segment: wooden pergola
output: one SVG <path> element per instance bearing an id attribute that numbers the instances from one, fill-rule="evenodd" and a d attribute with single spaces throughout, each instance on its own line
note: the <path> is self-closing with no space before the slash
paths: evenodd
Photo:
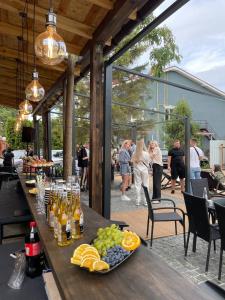
<path id="1" fill-rule="evenodd" d="M 91 151 L 90 168 L 90 182 L 89 203 L 91 207 L 104 216 L 104 194 L 103 179 L 104 175 L 103 158 L 105 149 L 103 132 L 110 130 L 109 125 L 106 129 L 104 117 L 107 111 L 103 85 L 104 79 L 107 75 L 103 76 L 104 72 L 104 56 L 114 49 L 122 39 L 132 31 L 144 18 L 155 10 L 164 0 L 53 0 L 54 10 L 57 14 L 57 31 L 64 39 L 69 55 L 68 60 L 56 66 L 47 66 L 37 60 L 37 65 L 40 81 L 46 91 L 45 97 L 34 108 L 34 127 L 38 129 L 38 121 L 35 115 L 42 115 L 44 138 L 44 145 L 43 154 L 47 159 L 51 158 L 50 111 L 59 98 L 63 97 L 64 103 L 64 178 L 72 173 L 72 163 L 75 149 L 72 143 L 73 137 L 74 85 L 90 70 L 90 144 Z M 19 103 L 16 97 L 16 73 L 18 54 L 18 36 L 21 36 L 21 19 L 19 15 L 24 9 L 25 1 L 19 0 L 0 0 L 0 104 L 17 108 Z M 33 69 L 32 48 L 32 18 L 33 0 L 28 0 L 28 22 L 29 26 L 28 37 L 28 61 L 28 67 L 25 76 L 25 86 L 30 82 Z M 35 36 L 45 30 L 45 16 L 49 7 L 49 0 L 36 0 L 36 13 Z M 174 9 L 183 5 L 190 0 L 177 0 Z M 164 15 L 161 21 L 176 10 L 172 10 Z M 36 129 L 36 137 L 35 146 L 37 151 L 38 133 Z M 74 53 L 79 59 L 75 59 Z M 106 158 L 110 158 L 108 153 Z"/>

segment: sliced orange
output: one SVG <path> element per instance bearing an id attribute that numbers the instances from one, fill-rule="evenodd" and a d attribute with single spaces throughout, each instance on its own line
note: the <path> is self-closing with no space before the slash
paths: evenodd
<path id="1" fill-rule="evenodd" d="M 110 268 L 109 264 L 101 260 L 97 261 L 96 260 L 93 264 L 93 270 L 95 271 L 108 270 Z"/>
<path id="2" fill-rule="evenodd" d="M 86 258 L 82 260 L 80 267 L 85 267 L 89 269 L 89 271 L 93 271 L 94 270 L 93 267 L 94 262 L 98 261 L 100 260 L 95 257 L 86 257 Z"/>
<path id="3" fill-rule="evenodd" d="M 100 259 L 100 255 L 99 255 L 98 251 L 93 249 L 88 248 L 82 253 L 81 257 L 82 255 L 82 259 L 84 256 L 92 255 L 99 259 Z"/>
<path id="4" fill-rule="evenodd" d="M 75 255 L 81 256 L 83 251 L 88 247 L 90 247 L 90 245 L 88 244 L 82 244 L 76 248 L 73 254 L 73 256 L 77 256 Z"/>
<path id="5" fill-rule="evenodd" d="M 73 257 L 71 259 L 71 263 L 77 265 L 79 265 L 80 267 L 81 261 L 80 259 L 77 259 Z"/>
<path id="6" fill-rule="evenodd" d="M 128 251 L 134 250 L 138 248 L 140 246 L 141 242 L 139 237 L 136 233 L 128 231 L 125 231 L 124 233 L 124 237 L 121 244 L 124 249 Z"/>

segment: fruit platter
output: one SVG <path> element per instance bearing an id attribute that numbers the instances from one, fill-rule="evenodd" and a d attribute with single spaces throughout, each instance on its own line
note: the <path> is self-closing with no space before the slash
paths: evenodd
<path id="1" fill-rule="evenodd" d="M 113 224 L 109 227 L 103 228 L 99 228 L 97 232 L 97 237 L 89 244 L 82 244 L 75 249 L 73 255 L 71 259 L 71 263 L 80 267 L 86 269 L 91 272 L 95 272 L 103 274 L 107 273 L 113 270 L 130 257 L 140 245 L 141 243 L 139 236 L 134 232 L 125 230 L 123 231 L 120 230 L 117 225 Z"/>

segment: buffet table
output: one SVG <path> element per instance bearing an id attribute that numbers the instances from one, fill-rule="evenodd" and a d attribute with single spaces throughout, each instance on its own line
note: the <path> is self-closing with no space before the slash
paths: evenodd
<path id="1" fill-rule="evenodd" d="M 83 243 L 89 243 L 95 236 L 98 228 L 107 226 L 110 222 L 85 205 L 82 206 L 84 214 L 85 226 L 84 237 L 67 247 L 58 247 L 52 233 L 47 226 L 45 216 L 37 214 L 35 206 L 36 201 L 34 196 L 30 195 L 25 184 L 26 179 L 25 175 L 19 175 L 22 186 L 32 213 L 37 223 L 38 228 L 43 247 L 47 258 L 51 266 L 55 280 L 62 298 L 68 300 L 77 299 L 107 300 L 132 299 L 172 300 L 179 299 L 205 299 L 203 300 L 211 299 L 205 291 L 194 285 L 171 268 L 162 260 L 156 255 L 142 246 L 125 262 L 116 269 L 109 273 L 104 275 L 89 272 L 71 264 L 69 259 L 72 257 L 74 249 L 79 245 Z"/>

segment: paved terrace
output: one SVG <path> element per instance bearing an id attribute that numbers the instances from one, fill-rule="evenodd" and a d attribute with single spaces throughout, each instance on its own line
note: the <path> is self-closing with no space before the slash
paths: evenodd
<path id="1" fill-rule="evenodd" d="M 172 222 L 158 223 L 155 224 L 155 229 L 153 245 L 152 249 L 150 248 L 148 240 L 150 238 L 146 236 L 147 212 L 147 208 L 142 205 L 137 208 L 135 204 L 136 196 L 134 187 L 126 193 L 131 199 L 131 201 L 121 201 L 119 188 L 121 181 L 120 176 L 117 175 L 112 185 L 111 194 L 111 219 L 125 221 L 130 225 L 130 229 L 135 231 L 147 241 L 149 249 L 157 254 L 167 263 L 178 272 L 188 279 L 196 284 L 200 284 L 208 280 L 211 280 L 225 289 L 225 256 L 224 258 L 222 278 L 220 282 L 217 279 L 218 275 L 219 259 L 220 242 L 217 242 L 217 250 L 215 253 L 212 246 L 209 268 L 209 272 L 205 275 L 205 264 L 208 244 L 199 238 L 197 241 L 197 249 L 196 253 L 192 253 L 192 234 L 190 239 L 189 246 L 188 256 L 184 258 L 183 237 L 181 233 L 175 236 L 174 225 Z M 177 187 L 175 193 L 171 196 L 170 189 L 162 190 L 162 197 L 165 198 L 173 199 L 177 206 L 185 210 L 184 200 L 179 187 Z M 87 202 L 87 193 L 83 193 L 82 196 Z M 182 233 L 182 229 L 179 224 L 178 231 Z M 152 181 L 150 177 L 150 190 L 151 192 Z M 155 206 L 159 206 L 162 204 L 155 204 Z M 141 198 L 144 199 L 144 193 Z"/>

